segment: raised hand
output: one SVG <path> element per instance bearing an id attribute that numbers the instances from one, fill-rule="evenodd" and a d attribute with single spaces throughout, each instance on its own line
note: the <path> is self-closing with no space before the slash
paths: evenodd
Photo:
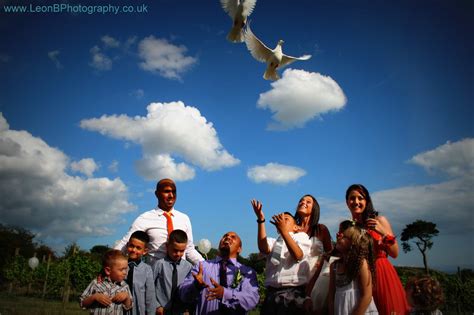
<path id="1" fill-rule="evenodd" d="M 214 287 L 215 288 L 208 287 L 208 294 L 206 295 L 207 299 L 207 300 L 222 299 L 222 298 L 224 294 L 224 287 L 222 286 L 218 283 L 212 278 L 211 279 L 211 283 Z"/>
<path id="2" fill-rule="evenodd" d="M 369 229 L 373 230 L 383 236 L 388 233 L 381 223 L 375 218 L 370 218 L 366 220 L 365 224 L 367 229 Z"/>
<path id="3" fill-rule="evenodd" d="M 279 233 L 290 232 L 289 223 L 289 221 L 285 220 L 284 213 L 282 213 L 272 216 L 272 220 L 270 223 L 274 224 L 276 227 Z"/>
<path id="4" fill-rule="evenodd" d="M 202 262 L 199 262 L 199 269 L 197 275 L 196 273 L 192 273 L 192 275 L 197 283 L 200 287 L 210 287 L 204 282 L 203 277 L 203 271 Z"/>
<path id="5" fill-rule="evenodd" d="M 263 221 L 265 218 L 262 208 L 262 204 L 260 201 L 253 199 L 252 198 L 251 202 L 253 209 L 256 215 L 258 220 Z"/>

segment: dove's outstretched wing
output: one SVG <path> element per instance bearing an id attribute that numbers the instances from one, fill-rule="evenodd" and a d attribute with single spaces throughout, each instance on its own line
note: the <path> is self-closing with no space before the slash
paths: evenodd
<path id="1" fill-rule="evenodd" d="M 307 60 L 311 58 L 311 55 L 304 55 L 300 57 L 296 57 L 290 56 L 283 54 L 282 59 L 280 65 L 280 67 L 283 67 L 289 64 L 290 64 L 295 61 L 300 60 Z"/>
<path id="2" fill-rule="evenodd" d="M 252 56 L 257 60 L 262 62 L 266 62 L 270 59 L 274 52 L 270 49 L 254 35 L 250 28 L 249 24 L 246 29 L 244 37 L 246 45 Z"/>
<path id="3" fill-rule="evenodd" d="M 239 0 L 220 0 L 222 7 L 227 14 L 233 19 L 234 19 L 235 15 L 236 15 L 239 3 Z"/>
<path id="4" fill-rule="evenodd" d="M 256 4 L 256 0 L 243 0 L 242 6 L 243 4 L 243 10 L 242 15 L 246 17 L 250 15 L 253 11 Z M 224 0 L 220 0 L 222 1 Z"/>

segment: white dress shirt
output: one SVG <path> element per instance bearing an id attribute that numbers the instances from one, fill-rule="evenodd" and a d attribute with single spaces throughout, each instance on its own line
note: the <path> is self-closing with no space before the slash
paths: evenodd
<path id="1" fill-rule="evenodd" d="M 280 264 L 275 264 L 271 261 L 273 248 L 274 250 L 275 244 L 278 240 L 271 238 L 267 238 L 268 245 L 272 250 L 267 256 L 267 259 L 265 271 L 265 280 L 264 285 L 267 287 L 279 288 L 289 286 L 294 287 L 306 284 L 310 278 L 310 271 L 311 267 L 307 259 L 311 249 L 312 243 L 307 234 L 305 232 L 291 233 L 290 234 L 303 252 L 303 259 L 297 262 L 291 255 L 285 242 L 283 242 L 282 250 L 280 256 Z M 280 235 L 278 239 L 282 239 Z"/>
<path id="2" fill-rule="evenodd" d="M 163 214 L 163 210 L 157 207 L 157 208 L 151 210 L 143 213 L 133 222 L 128 232 L 113 248 L 126 252 L 126 246 L 132 233 L 138 230 L 144 231 L 150 236 L 149 249 L 149 254 L 156 259 L 164 258 L 166 255 L 166 244 L 168 236 L 167 225 L 167 219 Z M 188 241 L 185 254 L 187 260 L 194 264 L 204 260 L 200 253 L 194 248 L 191 221 L 187 215 L 173 208 L 170 212 L 172 216 L 173 228 L 182 230 L 187 233 Z"/>

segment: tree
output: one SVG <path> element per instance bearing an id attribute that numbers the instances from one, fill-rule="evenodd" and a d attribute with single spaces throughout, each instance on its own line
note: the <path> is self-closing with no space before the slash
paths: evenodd
<path id="1" fill-rule="evenodd" d="M 107 251 L 111 249 L 108 246 L 104 245 L 94 245 L 90 250 L 91 255 L 93 259 L 99 262 L 101 262 L 102 258 Z"/>
<path id="2" fill-rule="evenodd" d="M 250 253 L 248 257 L 248 266 L 252 267 L 257 273 L 263 273 L 265 266 L 266 262 L 265 258 L 258 253 Z"/>
<path id="3" fill-rule="evenodd" d="M 0 272 L 4 268 L 9 259 L 14 256 L 17 248 L 21 249 L 20 250 L 19 254 L 26 258 L 30 258 L 34 254 L 36 245 L 33 240 L 35 235 L 29 231 L 23 228 L 15 226 L 4 225 L 0 224 L 0 253 L 2 253 L 0 256 Z"/>
<path id="4" fill-rule="evenodd" d="M 407 225 L 402 232 L 401 238 L 403 249 L 405 253 L 411 251 L 411 245 L 409 242 L 411 239 L 413 243 L 414 242 L 422 254 L 425 271 L 427 274 L 429 273 L 427 261 L 427 255 L 426 251 L 432 247 L 433 243 L 431 240 L 434 236 L 437 236 L 439 232 L 436 228 L 436 224 L 434 223 L 421 220 L 417 220 L 412 223 Z"/>

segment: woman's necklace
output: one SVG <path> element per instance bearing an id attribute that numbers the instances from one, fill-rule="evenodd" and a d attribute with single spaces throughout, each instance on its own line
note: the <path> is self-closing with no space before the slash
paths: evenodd
<path id="1" fill-rule="evenodd" d="M 306 232 L 307 228 L 302 226 L 298 226 L 297 228 L 298 232 Z"/>

